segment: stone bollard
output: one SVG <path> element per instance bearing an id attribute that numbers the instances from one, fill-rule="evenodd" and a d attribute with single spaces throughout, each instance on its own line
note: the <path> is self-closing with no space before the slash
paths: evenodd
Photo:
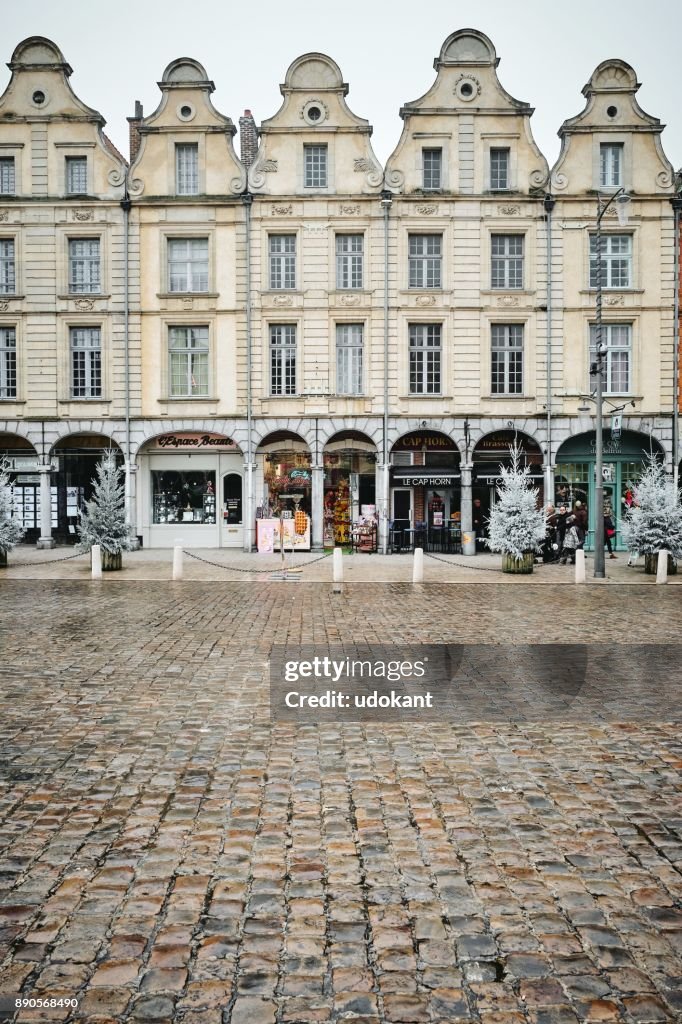
<path id="1" fill-rule="evenodd" d="M 343 552 L 341 548 L 335 546 L 333 553 L 333 585 L 332 589 L 333 593 L 340 593 L 342 588 L 343 578 Z"/>
<path id="2" fill-rule="evenodd" d="M 656 584 L 667 584 L 668 554 L 670 553 L 666 550 L 662 550 L 658 552 Z"/>
<path id="3" fill-rule="evenodd" d="M 423 548 L 415 548 L 414 553 L 412 583 L 423 583 L 424 566 L 423 553 Z"/>
<path id="4" fill-rule="evenodd" d="M 182 540 L 176 540 L 173 550 L 172 580 L 181 580 L 183 577 L 183 544 Z"/>
<path id="5" fill-rule="evenodd" d="M 93 579 L 102 579 L 102 570 L 101 549 L 100 545 L 93 545 L 91 549 L 91 570 Z"/>
<path id="6" fill-rule="evenodd" d="M 585 553 L 583 549 L 576 549 L 575 574 L 575 584 L 584 584 L 586 580 Z"/>

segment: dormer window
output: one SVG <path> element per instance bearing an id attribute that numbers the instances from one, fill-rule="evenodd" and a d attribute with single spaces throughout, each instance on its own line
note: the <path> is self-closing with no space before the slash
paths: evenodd
<path id="1" fill-rule="evenodd" d="M 5 157 L 0 159 L 0 195 L 14 195 L 16 189 L 15 166 L 14 157 Z"/>
<path id="2" fill-rule="evenodd" d="M 87 158 L 80 156 L 70 156 L 66 158 L 66 172 L 65 174 L 66 194 L 73 195 L 82 195 L 87 194 L 88 189 L 87 184 Z"/>
<path id="3" fill-rule="evenodd" d="M 304 184 L 306 188 L 326 188 L 328 181 L 328 147 L 324 144 L 317 144 L 313 145 L 304 145 Z"/>
<path id="4" fill-rule="evenodd" d="M 510 152 L 509 148 L 491 148 L 490 153 L 490 187 L 491 191 L 504 191 L 510 189 Z"/>
<path id="5" fill-rule="evenodd" d="M 438 148 L 424 148 L 422 151 L 422 163 L 423 185 L 424 190 L 437 191 L 442 188 L 442 149 Z"/>
<path id="6" fill-rule="evenodd" d="M 620 188 L 623 184 L 623 155 L 624 147 L 622 143 L 607 143 L 600 145 L 600 171 L 599 186 L 605 188 Z"/>

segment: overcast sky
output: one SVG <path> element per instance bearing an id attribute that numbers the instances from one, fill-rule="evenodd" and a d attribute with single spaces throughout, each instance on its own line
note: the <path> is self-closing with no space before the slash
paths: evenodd
<path id="1" fill-rule="evenodd" d="M 433 60 L 447 35 L 465 26 L 480 29 L 490 36 L 501 59 L 498 72 L 506 91 L 537 108 L 531 123 L 537 143 L 552 165 L 559 152 L 558 129 L 562 121 L 583 109 L 581 90 L 598 62 L 616 56 L 632 64 L 642 85 L 637 97 L 644 110 L 667 124 L 662 145 L 676 169 L 682 167 L 682 107 L 679 102 L 681 0 L 621 0 L 612 6 L 585 0 L 551 4 L 543 0 L 478 0 L 478 4 L 429 0 L 372 4 L 364 0 L 346 0 L 334 5 L 308 0 L 259 0 L 255 3 L 199 0 L 167 0 L 159 4 L 144 0 L 33 0 L 27 5 L 5 3 L 2 21 L 3 61 L 8 61 L 17 42 L 30 35 L 45 35 L 57 43 L 74 70 L 71 83 L 79 98 L 105 115 L 108 134 L 127 157 L 128 151 L 126 116 L 132 115 L 136 98 L 142 101 L 146 115 L 154 110 L 161 96 L 156 84 L 168 62 L 182 55 L 199 59 L 215 83 L 214 105 L 236 122 L 247 106 L 259 122 L 271 116 L 281 104 L 279 88 L 289 64 L 300 54 L 318 49 L 336 59 L 350 88 L 347 99 L 351 109 L 374 125 L 373 145 L 378 158 L 384 163 L 399 139 L 402 124 L 398 112 L 401 105 L 422 95 L 434 80 Z M 10 72 L 2 68 L 0 87 L 5 88 Z"/>

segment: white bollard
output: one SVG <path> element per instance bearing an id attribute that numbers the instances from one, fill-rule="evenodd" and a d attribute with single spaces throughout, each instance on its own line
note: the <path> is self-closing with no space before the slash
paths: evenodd
<path id="1" fill-rule="evenodd" d="M 670 553 L 666 550 L 660 550 L 658 554 L 657 572 L 656 579 L 656 584 L 667 584 L 668 554 Z"/>
<path id="2" fill-rule="evenodd" d="M 415 548 L 414 553 L 412 583 L 423 583 L 424 566 L 423 553 L 423 548 Z"/>
<path id="3" fill-rule="evenodd" d="M 333 583 L 343 583 L 343 550 L 339 547 L 335 547 L 333 553 Z"/>
<path id="4" fill-rule="evenodd" d="M 586 582 L 585 553 L 583 549 L 576 549 L 575 574 L 575 584 L 581 584 Z"/>
<path id="5" fill-rule="evenodd" d="M 93 545 L 91 549 L 91 560 L 92 578 L 101 579 L 102 575 L 101 553 L 101 549 L 100 545 Z"/>
<path id="6" fill-rule="evenodd" d="M 172 580 L 181 580 L 183 577 L 183 551 L 182 540 L 176 540 L 173 550 Z"/>

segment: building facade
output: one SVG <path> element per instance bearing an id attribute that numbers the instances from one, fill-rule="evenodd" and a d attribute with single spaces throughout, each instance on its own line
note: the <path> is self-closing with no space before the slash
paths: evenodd
<path id="1" fill-rule="evenodd" d="M 617 526 L 647 450 L 661 453 L 670 472 L 677 467 L 677 297 L 679 293 L 674 173 L 660 143 L 663 126 L 636 103 L 636 73 L 619 59 L 602 62 L 583 89 L 585 107 L 561 126 L 562 153 L 551 171 L 532 137 L 532 107 L 507 94 L 497 75 L 498 58 L 490 39 L 473 29 L 448 36 L 435 62 L 436 78 L 423 96 L 402 106 L 403 132 L 384 169 L 371 148 L 371 125 L 350 109 L 341 70 L 330 57 L 314 52 L 295 59 L 284 76 L 281 108 L 257 127 L 248 110 L 240 121 L 241 160 L 233 148 L 235 125 L 211 105 L 212 82 L 196 60 L 176 60 L 163 72 L 158 110 L 130 118 L 130 167 L 105 138 L 102 117 L 72 96 L 68 67 L 54 43 L 38 38 L 19 44 L 11 62 L 12 79 L 0 103 L 0 220 L 2 365 L 0 443 L 21 487 L 33 487 L 34 525 L 42 495 L 42 543 L 70 537 L 101 448 L 117 447 L 126 470 L 129 522 L 145 545 L 254 548 L 282 509 L 296 520 L 296 544 L 303 549 L 345 543 L 358 516 L 377 515 L 381 545 L 457 522 L 464 553 L 474 554 L 510 444 L 516 443 L 545 502 L 586 502 L 594 529 L 595 353 L 598 337 L 605 348 L 605 500 Z M 629 196 L 627 225 L 614 216 Z"/>

